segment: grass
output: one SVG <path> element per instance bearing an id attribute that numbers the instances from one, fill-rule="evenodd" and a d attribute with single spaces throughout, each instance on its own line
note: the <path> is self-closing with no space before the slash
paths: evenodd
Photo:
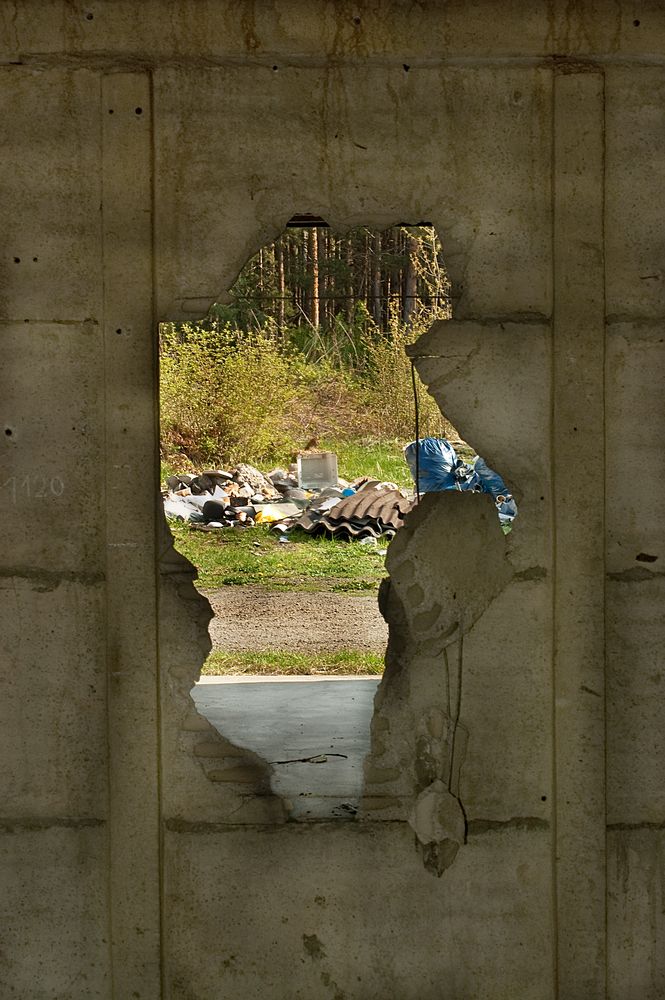
<path id="1" fill-rule="evenodd" d="M 295 531 L 287 545 L 280 544 L 277 535 L 266 526 L 224 529 L 217 532 L 201 532 L 181 522 L 169 521 L 177 549 L 197 567 L 201 589 L 215 589 L 228 585 L 259 585 L 272 590 L 304 591 L 375 592 L 384 574 L 384 559 L 375 548 L 324 538 L 311 538 Z"/>
<path id="2" fill-rule="evenodd" d="M 343 479 L 351 480 L 364 476 L 392 482 L 408 490 L 413 490 L 413 482 L 402 451 L 403 445 L 400 441 L 391 441 L 383 442 L 350 440 L 348 441 L 333 441 L 322 444 L 320 449 L 333 451 L 337 454 L 339 471 Z"/>
<path id="3" fill-rule="evenodd" d="M 299 653 L 289 651 L 248 651 L 232 652 L 216 650 L 211 653 L 202 669 L 202 675 L 329 675 L 333 676 L 346 675 L 381 675 L 384 667 L 383 655 L 354 650 Z"/>
<path id="4" fill-rule="evenodd" d="M 337 453 L 339 474 L 343 478 L 350 481 L 363 476 L 394 482 L 399 486 L 408 490 L 413 489 L 413 482 L 401 448 L 408 442 L 393 441 L 333 440 L 326 439 L 320 442 L 319 449 Z M 184 457 L 182 460 L 161 461 L 161 482 L 177 472 L 187 471 L 191 473 L 204 471 L 202 467 L 194 470 Z M 281 467 L 288 464 L 288 457 L 283 454 L 272 455 L 271 460 L 260 462 L 260 469 L 265 472 L 274 467 Z M 252 464 L 251 456 L 247 460 Z"/>

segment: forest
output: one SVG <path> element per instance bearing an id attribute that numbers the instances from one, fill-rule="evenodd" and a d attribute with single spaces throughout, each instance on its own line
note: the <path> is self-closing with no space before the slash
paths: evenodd
<path id="1" fill-rule="evenodd" d="M 249 461 L 260 464 L 282 462 L 304 446 L 327 448 L 351 455 L 383 448 L 397 453 L 413 435 L 414 409 L 411 366 L 404 349 L 436 320 L 450 317 L 450 289 L 438 236 L 431 226 L 395 226 L 381 232 L 361 227 L 340 236 L 318 220 L 294 220 L 276 241 L 260 249 L 241 271 L 230 293 L 230 302 L 215 304 L 199 323 L 163 324 L 160 330 L 160 375 L 163 460 L 172 468 Z M 450 434 L 451 429 L 421 386 L 421 433 Z"/>

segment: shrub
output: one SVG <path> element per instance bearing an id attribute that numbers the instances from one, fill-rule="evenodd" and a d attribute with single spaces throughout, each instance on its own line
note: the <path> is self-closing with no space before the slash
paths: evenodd
<path id="1" fill-rule="evenodd" d="M 313 436 L 323 442 L 359 441 L 407 443 L 415 434 L 411 365 L 404 349 L 432 322 L 432 315 L 414 316 L 408 327 L 393 316 L 386 333 L 377 330 L 366 313 L 362 316 L 364 333 L 347 334 L 346 342 L 340 325 L 338 342 L 328 346 L 312 337 L 304 344 L 301 331 L 278 333 L 270 321 L 257 331 L 242 331 L 213 318 L 203 325 L 162 326 L 160 341 L 160 382 L 162 457 L 174 467 L 231 464 L 242 460 L 258 464 L 284 463 Z M 420 387 L 420 435 L 455 435 L 452 426 L 441 416 L 435 401 Z"/>

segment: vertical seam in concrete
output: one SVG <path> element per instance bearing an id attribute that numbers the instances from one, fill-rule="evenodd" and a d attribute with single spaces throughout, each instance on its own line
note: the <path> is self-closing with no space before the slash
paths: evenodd
<path id="1" fill-rule="evenodd" d="M 607 934 L 605 748 L 604 692 L 598 705 L 583 698 L 581 681 L 605 686 L 604 578 L 605 568 L 605 483 L 604 458 L 605 272 L 603 252 L 604 80 L 602 72 L 555 72 L 554 135 L 554 249 L 555 289 L 553 346 L 554 534 L 554 596 L 555 766 L 557 779 L 555 872 L 557 885 L 557 989 L 566 996 L 578 989 L 590 997 L 606 997 Z M 569 475 L 571 460 L 588 461 L 590 478 L 584 489 Z M 579 898 L 579 881 L 586 878 L 588 889 L 583 903 Z M 578 424 L 587 435 L 576 435 Z"/>
<path id="2" fill-rule="evenodd" d="M 99 149 L 100 201 L 99 212 L 101 272 L 101 314 L 103 393 L 105 418 L 103 422 L 102 435 L 104 456 L 108 455 L 108 423 L 106 416 L 108 409 L 108 374 L 106 340 L 107 336 L 106 311 L 106 266 L 103 215 L 105 172 L 103 168 L 104 147 L 104 102 L 103 73 L 99 73 Z M 102 495 L 102 509 L 104 513 L 104 558 L 106 570 L 104 590 L 104 620 L 106 656 L 105 690 L 106 700 L 106 770 L 107 792 L 107 820 L 110 819 L 112 807 L 111 782 L 111 764 L 110 705 L 111 701 L 110 680 L 111 646 L 110 641 L 109 616 L 108 533 L 108 518 L 106 513 L 108 500 L 107 478 L 104 474 L 101 485 Z M 107 925 L 110 996 L 115 997 L 113 947 L 113 919 L 112 914 L 113 872 L 110 822 L 107 822 L 106 835 L 107 875 Z"/>
<path id="3" fill-rule="evenodd" d="M 162 995 L 161 951 L 159 753 L 161 745 L 157 716 L 157 624 L 150 620 L 157 610 L 157 596 L 149 590 L 155 586 L 155 518 L 156 510 L 154 456 L 155 418 L 154 369 L 155 365 L 152 219 L 147 218 L 153 199 L 151 125 L 150 80 L 145 72 L 102 74 L 102 133 L 104 280 L 106 527 L 108 658 L 109 827 L 111 886 L 110 909 L 114 996 L 121 1000 L 131 992 L 156 999 Z M 128 521 L 121 509 L 126 450 L 133 446 L 136 460 L 154 471 L 141 489 L 136 515 Z"/>
<path id="4" fill-rule="evenodd" d="M 164 862 L 163 783 L 162 682 L 160 646 L 159 638 L 161 597 L 160 592 L 160 520 L 163 514 L 159 508 L 160 462 L 160 450 L 161 432 L 160 418 L 158 329 L 156 318 L 156 295 L 157 289 L 156 256 L 156 177 L 154 73 L 148 70 L 148 81 L 150 104 L 150 159 L 151 181 L 151 225 L 152 345 L 154 440 L 153 478 L 154 500 L 158 507 L 154 521 L 155 582 L 156 662 L 155 706 L 157 745 L 156 751 L 157 771 L 159 911 L 160 917 L 159 944 L 160 995 L 165 997 L 165 946 L 164 939 L 165 923 Z"/>
<path id="5" fill-rule="evenodd" d="M 558 922 L 558 885 L 556 860 L 558 839 L 557 822 L 558 815 L 557 804 L 558 789 L 557 783 L 556 670 L 556 636 L 555 625 L 557 613 L 556 588 L 554 578 L 556 563 L 556 512 L 555 508 L 556 486 L 556 465 L 554 461 L 555 437 L 555 379 L 554 346 L 556 302 L 555 231 L 555 175 L 556 153 L 556 117 L 555 113 L 556 93 L 555 80 L 556 74 L 554 69 L 551 74 L 551 156 L 550 160 L 551 250 L 552 309 L 550 324 L 550 415 L 549 438 L 551 478 L 549 512 L 550 516 L 552 581 L 551 588 L 551 717 L 551 804 L 550 808 L 551 836 L 551 866 L 552 942 L 554 1000 L 559 998 L 559 945 Z"/>
<path id="6" fill-rule="evenodd" d="M 601 221 L 603 264 L 603 373 L 602 396 L 603 430 L 603 566 L 603 655 L 604 675 L 603 698 L 604 730 L 604 785 L 605 789 L 604 804 L 605 850 L 605 994 L 609 997 L 609 977 L 608 902 L 607 888 L 609 884 L 608 877 L 608 776 L 607 667 L 607 430 L 607 328 L 605 319 L 607 314 L 606 217 L 606 72 L 602 70 L 602 204 Z"/>

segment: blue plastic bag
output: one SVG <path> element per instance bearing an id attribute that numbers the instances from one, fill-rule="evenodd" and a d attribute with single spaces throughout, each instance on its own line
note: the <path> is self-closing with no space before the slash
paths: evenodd
<path id="1" fill-rule="evenodd" d="M 517 507 L 514 500 L 501 476 L 488 467 L 483 458 L 477 457 L 472 466 L 459 458 L 454 448 L 447 439 L 423 438 L 418 441 L 418 451 L 414 441 L 405 447 L 404 454 L 414 481 L 421 493 L 455 490 L 487 493 L 493 496 L 502 528 L 505 533 L 511 530 L 512 522 L 517 514 Z M 418 459 L 418 469 L 416 473 L 416 454 Z"/>

